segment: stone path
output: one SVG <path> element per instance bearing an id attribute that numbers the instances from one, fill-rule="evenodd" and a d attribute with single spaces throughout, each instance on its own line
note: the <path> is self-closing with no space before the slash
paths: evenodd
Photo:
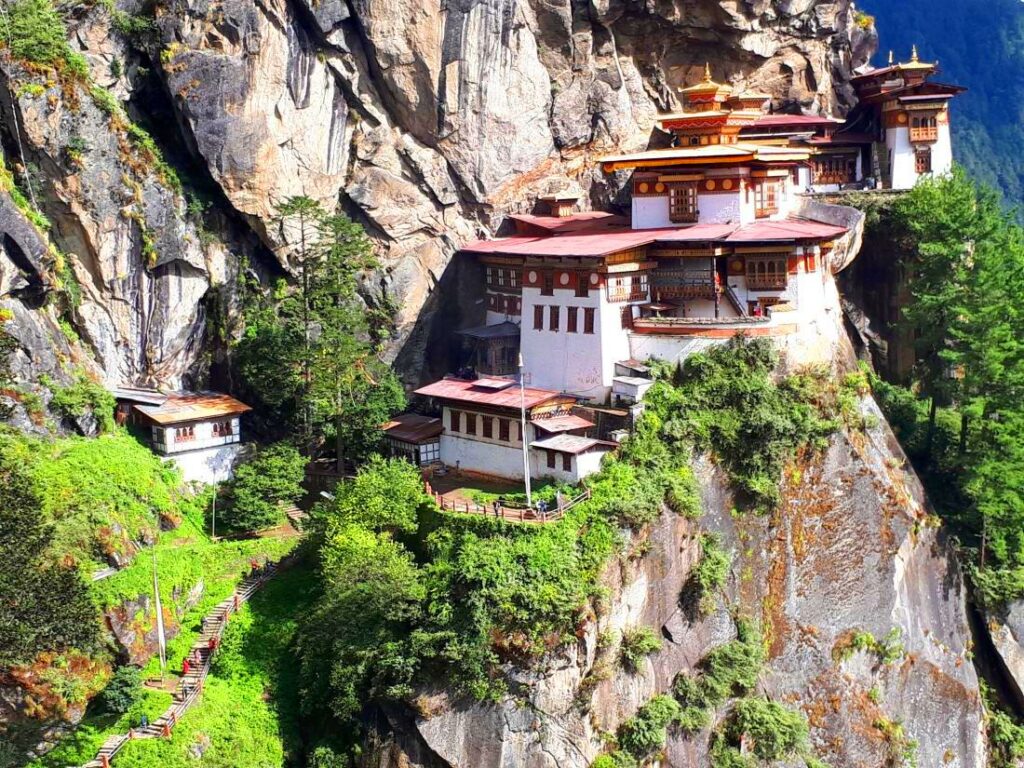
<path id="1" fill-rule="evenodd" d="M 278 571 L 278 564 L 268 563 L 259 576 L 249 577 L 240 582 L 234 594 L 217 605 L 206 617 L 205 628 L 193 644 L 190 652 L 199 651 L 201 663 L 193 666 L 188 675 L 181 678 L 174 693 L 174 703 L 159 717 L 145 728 L 133 728 L 126 734 L 116 734 L 108 737 L 93 760 L 85 764 L 82 768 L 107 768 L 123 747 L 132 739 L 168 738 L 182 716 L 200 697 L 204 682 L 210 670 L 212 654 L 208 647 L 210 638 L 222 636 L 230 615 L 235 612 L 268 580 Z"/>

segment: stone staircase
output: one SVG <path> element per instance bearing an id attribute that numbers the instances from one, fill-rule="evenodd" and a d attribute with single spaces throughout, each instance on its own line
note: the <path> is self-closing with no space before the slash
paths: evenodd
<path id="1" fill-rule="evenodd" d="M 168 738 L 180 719 L 200 697 L 206 677 L 209 673 L 213 654 L 209 647 L 210 640 L 216 637 L 220 641 L 231 614 L 237 611 L 268 580 L 276 574 L 280 564 L 268 563 L 260 573 L 246 578 L 237 586 L 235 594 L 221 602 L 205 617 L 204 628 L 190 649 L 190 653 L 199 652 L 200 663 L 192 666 L 188 674 L 180 679 L 174 693 L 174 700 L 171 706 L 148 726 L 130 729 L 127 734 L 115 734 L 106 739 L 94 758 L 81 768 L 108 768 L 116 756 L 128 742 L 135 739 Z"/>

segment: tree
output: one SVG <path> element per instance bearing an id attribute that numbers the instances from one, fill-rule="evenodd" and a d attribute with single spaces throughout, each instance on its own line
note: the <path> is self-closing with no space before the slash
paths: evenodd
<path id="1" fill-rule="evenodd" d="M 114 674 L 100 695 L 100 700 L 105 711 L 116 714 L 125 714 L 141 698 L 143 691 L 141 671 L 138 667 L 127 665 L 119 668 Z"/>
<path id="2" fill-rule="evenodd" d="M 283 516 L 278 502 L 296 502 L 305 494 L 301 484 L 304 479 L 306 461 L 294 447 L 284 443 L 279 443 L 260 450 L 254 459 L 238 467 L 229 490 L 231 502 L 223 517 L 225 524 L 234 529 L 252 531 L 269 527 L 280 521 Z"/>
<path id="3" fill-rule="evenodd" d="M 16 463 L 0 454 L 0 559 L 0 668 L 29 661 L 42 651 L 86 650 L 95 647 L 98 628 L 94 609 L 86 588 L 77 571 L 47 562 L 43 558 L 52 539 L 52 529 L 42 523 L 39 499 L 32 488 L 31 481 Z"/>
<path id="4" fill-rule="evenodd" d="M 417 468 L 403 459 L 384 459 L 378 456 L 372 456 L 368 463 L 361 467 L 353 480 L 339 485 L 335 500 L 325 509 L 329 528 L 342 524 L 356 523 L 372 530 L 410 533 L 417 529 L 419 509 L 430 502 Z"/>
<path id="5" fill-rule="evenodd" d="M 295 244 L 291 266 L 297 280 L 293 290 L 276 290 L 271 296 L 258 292 L 246 310 L 248 326 L 236 350 L 239 368 L 260 405 L 289 416 L 301 444 L 310 451 L 328 438 L 333 438 L 340 468 L 348 451 L 362 459 L 378 446 L 381 423 L 405 405 L 404 391 L 379 354 L 390 317 L 363 302 L 357 290 L 359 275 L 375 266 L 371 245 L 362 228 L 341 214 L 328 214 L 318 203 L 306 197 L 292 197 L 279 208 L 278 224 L 284 237 Z"/>

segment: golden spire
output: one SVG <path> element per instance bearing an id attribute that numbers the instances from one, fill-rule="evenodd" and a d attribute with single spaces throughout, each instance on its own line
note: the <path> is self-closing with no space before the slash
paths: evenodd
<path id="1" fill-rule="evenodd" d="M 712 82 L 711 68 L 709 62 L 706 62 L 705 67 L 704 78 L 703 82 L 708 83 Z"/>
<path id="2" fill-rule="evenodd" d="M 894 65 L 894 51 L 890 49 L 888 56 L 888 65 L 890 66 Z"/>
<path id="3" fill-rule="evenodd" d="M 912 47 L 912 55 L 911 60 L 914 64 L 919 62 L 919 58 L 918 49 L 915 43 Z"/>

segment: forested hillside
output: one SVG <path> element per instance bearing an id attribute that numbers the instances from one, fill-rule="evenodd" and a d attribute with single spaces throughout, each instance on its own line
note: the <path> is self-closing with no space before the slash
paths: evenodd
<path id="1" fill-rule="evenodd" d="M 863 0 L 863 9 L 876 17 L 881 43 L 874 63 L 883 65 L 890 49 L 894 50 L 897 60 L 908 60 L 912 45 L 916 44 L 923 59 L 940 61 L 941 73 L 938 79 L 966 86 L 970 90 L 955 102 L 953 122 L 956 159 L 966 167 L 973 177 L 1000 189 L 1010 205 L 1024 203 L 1024 124 L 1021 119 L 1021 106 L 1024 95 L 1024 5 L 1015 0 Z"/>

